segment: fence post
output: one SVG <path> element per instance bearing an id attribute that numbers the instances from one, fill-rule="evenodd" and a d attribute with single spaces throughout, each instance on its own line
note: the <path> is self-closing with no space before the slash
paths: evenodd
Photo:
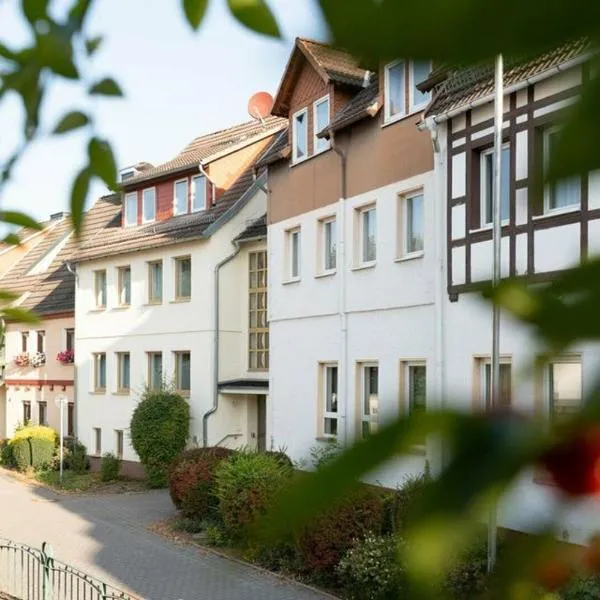
<path id="1" fill-rule="evenodd" d="M 52 593 L 50 573 L 53 561 L 53 552 L 51 546 L 46 542 L 42 543 L 41 558 L 43 570 L 42 589 L 42 596 L 43 600 L 51 600 Z"/>

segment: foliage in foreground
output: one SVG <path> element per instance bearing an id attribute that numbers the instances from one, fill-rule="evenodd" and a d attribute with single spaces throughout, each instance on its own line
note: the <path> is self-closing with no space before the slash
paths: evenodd
<path id="1" fill-rule="evenodd" d="M 102 482 L 109 482 L 118 479 L 121 468 L 121 461 L 113 453 L 105 453 L 101 458 L 99 475 Z"/>

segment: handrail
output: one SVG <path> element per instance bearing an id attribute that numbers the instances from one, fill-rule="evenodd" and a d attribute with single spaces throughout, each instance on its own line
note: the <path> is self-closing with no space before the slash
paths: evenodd
<path id="1" fill-rule="evenodd" d="M 215 444 L 215 446 L 219 446 L 226 440 L 231 437 L 233 438 L 237 438 L 243 436 L 243 434 L 239 432 L 235 432 L 237 433 L 231 433 L 227 434 Z"/>

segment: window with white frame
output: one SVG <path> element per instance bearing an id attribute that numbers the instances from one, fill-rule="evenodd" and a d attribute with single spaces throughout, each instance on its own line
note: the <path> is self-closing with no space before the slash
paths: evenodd
<path id="1" fill-rule="evenodd" d="M 202 175 L 198 175 L 193 177 L 192 178 L 191 203 L 192 211 L 199 211 L 207 209 L 206 194 L 206 178 Z"/>
<path id="2" fill-rule="evenodd" d="M 544 211 L 545 213 L 579 207 L 581 202 L 581 180 L 579 176 L 572 176 L 551 182 L 545 187 L 544 198 Z M 546 171 L 549 165 L 550 159 L 556 148 L 559 142 L 560 134 L 560 128 L 555 127 L 544 130 L 543 135 L 543 160 Z"/>
<path id="3" fill-rule="evenodd" d="M 66 329 L 65 330 L 65 346 L 66 350 L 73 351 L 74 351 L 75 340 L 74 335 L 75 335 L 74 330 L 73 328 L 68 328 Z"/>
<path id="4" fill-rule="evenodd" d="M 27 353 L 28 351 L 28 346 L 29 332 L 27 331 L 22 331 L 21 334 L 21 352 L 23 353 Z"/>
<path id="5" fill-rule="evenodd" d="M 296 228 L 286 231 L 287 243 L 288 267 L 288 279 L 293 280 L 299 279 L 301 274 L 301 228 Z"/>
<path id="6" fill-rule="evenodd" d="M 358 262 L 361 264 L 367 264 L 375 262 L 377 256 L 376 219 L 376 205 L 370 205 L 357 209 L 358 229 Z"/>
<path id="7" fill-rule="evenodd" d="M 401 391 L 404 398 L 404 410 L 409 414 L 416 414 L 425 412 L 427 409 L 427 388 L 426 365 L 426 361 L 410 361 L 402 363 L 403 373 L 403 383 L 404 389 Z M 425 445 L 426 440 L 423 438 L 416 441 L 418 445 Z"/>
<path id="8" fill-rule="evenodd" d="M 360 396 L 361 434 L 363 438 L 377 432 L 379 423 L 379 406 L 378 365 L 374 363 L 359 364 Z"/>
<path id="9" fill-rule="evenodd" d="M 329 125 L 330 119 L 330 106 L 329 97 L 327 96 L 314 102 L 313 107 L 313 145 L 315 154 L 329 149 L 330 143 L 328 139 L 320 138 L 316 136 Z"/>
<path id="10" fill-rule="evenodd" d="M 115 454 L 118 459 L 123 459 L 124 439 L 124 434 L 123 430 L 115 430 Z"/>
<path id="11" fill-rule="evenodd" d="M 27 425 L 31 423 L 31 402 L 29 401 L 23 401 L 23 425 Z"/>
<path id="12" fill-rule="evenodd" d="M 400 246 L 399 253 L 400 257 L 404 257 L 423 254 L 424 248 L 424 196 L 422 192 L 415 192 L 399 197 L 400 231 Z"/>
<path id="13" fill-rule="evenodd" d="M 582 400 L 582 365 L 580 357 L 559 357 L 554 359 L 547 365 L 546 392 L 549 417 L 552 422 L 561 422 L 571 417 L 581 408 Z"/>
<path id="14" fill-rule="evenodd" d="M 496 400 L 495 407 L 511 407 L 512 403 L 512 369 L 509 359 L 502 358 L 499 367 L 499 396 Z M 492 379 L 491 362 L 488 358 L 481 360 L 481 408 L 489 407 L 492 396 Z"/>
<path id="15" fill-rule="evenodd" d="M 480 156 L 480 185 L 481 207 L 481 226 L 484 227 L 492 224 L 493 220 L 493 194 L 494 152 L 493 147 L 482 152 Z M 500 187 L 500 203 L 501 219 L 504 223 L 509 220 L 510 200 L 510 181 L 511 177 L 510 168 L 510 148 L 508 144 L 505 144 L 502 149 L 501 158 Z"/>
<path id="16" fill-rule="evenodd" d="M 129 306 L 131 303 L 131 270 L 130 266 L 118 267 L 118 302 L 120 306 Z"/>
<path id="17" fill-rule="evenodd" d="M 102 433 L 101 428 L 93 428 L 93 440 L 94 454 L 98 456 L 102 455 Z"/>
<path id="18" fill-rule="evenodd" d="M 107 292 L 107 287 L 106 270 L 98 270 L 94 272 L 94 281 L 95 303 L 96 308 L 106 308 Z"/>
<path id="19" fill-rule="evenodd" d="M 143 214 L 143 223 L 155 221 L 156 216 L 156 191 L 154 187 L 143 190 L 142 196 Z"/>
<path id="20" fill-rule="evenodd" d="M 322 394 L 322 432 L 324 437 L 336 437 L 338 433 L 338 368 L 337 364 L 324 364 L 322 367 L 322 383 L 323 387 Z"/>
<path id="21" fill-rule="evenodd" d="M 163 296 L 163 264 L 161 260 L 156 261 L 152 261 L 148 263 L 148 302 L 151 304 L 158 304 L 162 302 Z"/>
<path id="22" fill-rule="evenodd" d="M 132 226 L 137 225 L 138 201 L 137 196 L 137 192 L 133 192 L 125 195 L 124 202 L 124 226 Z"/>
<path id="23" fill-rule="evenodd" d="M 45 351 L 45 340 L 46 336 L 44 330 L 38 330 L 36 333 L 36 349 L 37 353 L 44 353 Z"/>
<path id="24" fill-rule="evenodd" d="M 184 179 L 175 182 L 174 187 L 174 206 L 173 210 L 175 215 L 183 214 L 188 212 L 188 179 Z"/>
<path id="25" fill-rule="evenodd" d="M 249 253 L 249 314 L 248 347 L 248 364 L 249 370 L 267 370 L 269 365 L 269 330 L 267 312 L 267 251 L 258 251 Z"/>
<path id="26" fill-rule="evenodd" d="M 293 155 L 292 157 L 294 162 L 300 161 L 306 158 L 308 154 L 308 110 L 306 108 L 294 114 L 292 126 L 292 141 Z"/>
<path id="27" fill-rule="evenodd" d="M 93 391 L 98 392 L 105 392 L 106 388 L 106 353 L 94 353 L 92 362 L 93 366 Z"/>
<path id="28" fill-rule="evenodd" d="M 385 66 L 384 73 L 385 114 L 384 117 L 386 121 L 393 120 L 402 116 L 406 113 L 405 103 L 406 95 L 405 61 L 395 61 Z"/>
<path id="29" fill-rule="evenodd" d="M 175 296 L 176 300 L 187 300 L 191 298 L 191 257 L 179 257 L 174 259 L 175 273 Z"/>
<path id="30" fill-rule="evenodd" d="M 130 352 L 116 352 L 117 364 L 117 393 L 129 393 L 130 389 Z"/>
<path id="31" fill-rule="evenodd" d="M 162 388 L 163 378 L 163 361 L 162 352 L 148 352 L 148 387 L 153 390 L 158 390 Z"/>
<path id="32" fill-rule="evenodd" d="M 409 92 L 410 96 L 410 112 L 414 112 L 424 108 L 427 105 L 431 98 L 431 92 L 422 92 L 416 87 L 428 77 L 431 71 L 431 61 L 410 61 L 410 88 Z"/>
<path id="33" fill-rule="evenodd" d="M 189 393 L 191 388 L 191 355 L 189 351 L 179 351 L 174 353 L 175 361 L 175 381 L 176 389 L 181 392 Z"/>
<path id="34" fill-rule="evenodd" d="M 48 422 L 47 417 L 47 403 L 44 401 L 38 401 L 38 424 L 46 426 Z"/>
<path id="35" fill-rule="evenodd" d="M 335 271 L 337 264 L 337 236 L 336 217 L 330 217 L 320 221 L 321 233 L 322 263 L 321 268 L 324 273 Z"/>

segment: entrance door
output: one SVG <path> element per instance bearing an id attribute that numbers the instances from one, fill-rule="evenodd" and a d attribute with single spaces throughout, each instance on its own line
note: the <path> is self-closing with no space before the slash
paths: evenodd
<path id="1" fill-rule="evenodd" d="M 266 395 L 257 395 L 257 450 L 260 452 L 266 450 Z"/>

